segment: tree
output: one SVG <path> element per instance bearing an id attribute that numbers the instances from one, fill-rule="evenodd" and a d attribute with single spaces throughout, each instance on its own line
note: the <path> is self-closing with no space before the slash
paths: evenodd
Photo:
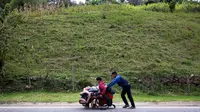
<path id="1" fill-rule="evenodd" d="M 0 55 L 0 77 L 1 75 L 3 79 L 4 75 L 3 77 L 3 70 L 4 62 L 6 57 L 6 53 L 7 49 L 8 41 L 9 36 L 5 33 L 7 31 L 7 27 L 4 26 L 4 21 L 0 27 L 0 50 L 1 48 Z"/>
<path id="2" fill-rule="evenodd" d="M 176 2 L 177 1 L 173 0 L 170 2 L 169 3 L 170 12 L 173 13 L 175 9 L 176 3 Z"/>

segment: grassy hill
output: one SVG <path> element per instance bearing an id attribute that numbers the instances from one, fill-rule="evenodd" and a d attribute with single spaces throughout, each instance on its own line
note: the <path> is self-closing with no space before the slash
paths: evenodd
<path id="1" fill-rule="evenodd" d="M 200 74 L 200 13 L 191 13 L 177 12 L 173 13 L 165 12 L 155 12 L 143 10 L 145 6 L 137 7 L 126 5 L 107 5 L 89 6 L 78 6 L 65 9 L 60 9 L 53 11 L 42 11 L 14 13 L 8 17 L 8 24 L 16 25 L 15 29 L 6 30 L 9 34 L 10 38 L 7 53 L 7 57 L 4 68 L 7 74 L 16 75 L 37 75 L 42 76 L 47 74 L 56 78 L 70 79 L 71 76 L 72 66 L 75 68 L 76 80 L 83 78 L 92 81 L 98 75 L 103 75 L 108 78 L 109 71 L 116 70 L 124 75 L 128 73 L 132 75 L 149 74 L 163 75 L 168 74 L 183 75 L 187 75 L 191 74 L 198 75 Z M 16 24 L 15 17 L 20 17 L 20 23 Z"/>

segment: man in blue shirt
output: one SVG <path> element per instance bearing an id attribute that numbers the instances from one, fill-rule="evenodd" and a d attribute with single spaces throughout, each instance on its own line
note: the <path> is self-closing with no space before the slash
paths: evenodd
<path id="1" fill-rule="evenodd" d="M 118 85 L 122 87 L 121 98 L 122 96 L 123 102 L 126 104 L 122 107 L 125 108 L 129 107 L 129 105 L 125 96 L 126 92 L 127 94 L 132 106 L 131 105 L 130 109 L 135 109 L 136 108 L 135 105 L 134 101 L 132 97 L 131 91 L 131 87 L 128 81 L 118 74 L 116 73 L 118 72 L 112 72 L 112 75 L 114 78 L 111 83 L 106 86 L 109 88 L 113 86 L 117 83 Z"/>

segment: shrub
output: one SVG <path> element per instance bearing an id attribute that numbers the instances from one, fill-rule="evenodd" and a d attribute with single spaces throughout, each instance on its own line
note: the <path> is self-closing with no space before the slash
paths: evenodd
<path id="1" fill-rule="evenodd" d="M 8 15 L 10 13 L 11 9 L 11 6 L 8 2 L 5 6 L 4 13 L 6 15 Z"/>
<path id="2" fill-rule="evenodd" d="M 3 22 L 3 15 L 2 17 L 3 13 L 3 10 L 0 6 L 0 20 L 2 24 Z M 0 26 L 1 26 L 1 25 L 0 24 Z"/>
<path id="3" fill-rule="evenodd" d="M 176 8 L 176 11 L 183 12 L 200 12 L 200 3 L 194 2 L 185 2 L 181 4 L 177 4 L 177 2 L 175 1 L 171 1 L 169 4 L 165 3 L 161 3 L 151 4 L 147 6 L 144 6 L 144 10 L 149 11 L 163 12 L 167 12 L 171 11 L 169 12 L 174 12 Z"/>
<path id="4" fill-rule="evenodd" d="M 100 0 L 88 0 L 86 3 L 86 4 L 91 5 L 97 5 L 102 3 L 102 1 Z"/>
<path id="5" fill-rule="evenodd" d="M 23 23 L 23 16 L 20 12 L 19 14 L 18 11 L 14 10 L 16 11 L 14 11 L 10 14 L 8 15 L 7 20 L 8 24 L 14 27 L 15 27 L 19 24 Z"/>
<path id="6" fill-rule="evenodd" d="M 77 86 L 76 88 L 80 90 L 80 89 L 84 89 L 83 88 L 88 86 L 92 86 L 91 82 L 87 80 L 83 79 L 85 80 L 82 80 L 78 81 Z"/>
<path id="7" fill-rule="evenodd" d="M 200 12 L 200 3 L 195 3 L 197 4 L 191 3 L 185 3 L 181 5 L 183 6 L 182 7 L 181 10 L 185 12 Z"/>
<path id="8" fill-rule="evenodd" d="M 11 9 L 11 6 L 8 2 L 5 6 L 5 8 L 3 10 L 0 6 L 0 21 L 3 23 L 6 16 L 10 13 Z"/>
<path id="9" fill-rule="evenodd" d="M 151 4 L 145 7 L 144 10 L 150 11 L 163 12 L 169 12 L 169 8 L 168 4 L 164 3 L 159 3 L 155 4 Z"/>
<path id="10" fill-rule="evenodd" d="M 6 4 L 9 3 L 10 3 L 11 0 L 0 0 L 0 8 L 4 9 Z"/>

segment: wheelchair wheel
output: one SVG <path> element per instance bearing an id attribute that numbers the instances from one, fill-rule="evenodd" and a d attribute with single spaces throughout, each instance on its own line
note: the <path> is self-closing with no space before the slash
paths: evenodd
<path id="1" fill-rule="evenodd" d="M 113 104 L 111 105 L 115 108 L 117 107 Z"/>
<path id="2" fill-rule="evenodd" d="M 89 108 L 89 103 L 82 106 L 86 107 L 84 108 Z"/>

